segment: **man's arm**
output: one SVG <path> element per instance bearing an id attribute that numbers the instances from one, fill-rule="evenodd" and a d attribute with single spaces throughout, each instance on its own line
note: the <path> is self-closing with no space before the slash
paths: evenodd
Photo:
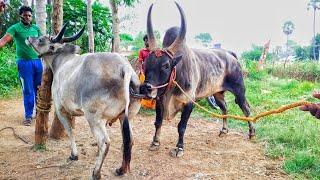
<path id="1" fill-rule="evenodd" d="M 7 33 L 0 39 L 0 47 L 1 49 L 4 45 L 5 47 L 5 44 L 11 41 L 12 41 L 13 38 Z"/>
<path id="2" fill-rule="evenodd" d="M 310 103 L 312 104 L 305 105 L 300 107 L 300 110 L 305 111 L 309 111 L 311 115 L 315 116 L 318 119 L 320 119 L 320 104 L 318 103 Z M 314 92 L 313 95 L 313 97 L 320 99 L 320 93 L 318 92 Z"/>

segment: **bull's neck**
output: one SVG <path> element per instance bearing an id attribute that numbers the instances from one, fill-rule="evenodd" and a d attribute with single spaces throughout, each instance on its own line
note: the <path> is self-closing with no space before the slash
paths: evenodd
<path id="1" fill-rule="evenodd" d="M 59 68 L 60 67 L 66 62 L 70 59 L 71 59 L 76 55 L 74 54 L 61 53 L 53 55 L 43 57 L 43 59 L 52 71 L 53 73 L 54 75 L 55 73 Z"/>

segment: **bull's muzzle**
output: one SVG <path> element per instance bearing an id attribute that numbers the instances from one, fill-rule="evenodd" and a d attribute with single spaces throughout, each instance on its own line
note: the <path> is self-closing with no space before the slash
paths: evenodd
<path id="1" fill-rule="evenodd" d="M 149 83 L 146 82 L 144 83 L 140 86 L 140 93 L 143 94 L 148 98 L 156 98 L 157 94 L 157 89 L 153 88 L 153 85 Z"/>

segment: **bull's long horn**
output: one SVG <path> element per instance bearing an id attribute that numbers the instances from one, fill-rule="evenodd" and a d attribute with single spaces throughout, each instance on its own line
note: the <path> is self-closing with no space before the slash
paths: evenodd
<path id="1" fill-rule="evenodd" d="M 62 40 L 63 43 L 71 42 L 77 40 L 83 33 L 85 29 L 85 27 L 83 27 L 79 32 L 74 35 L 70 37 L 64 37 Z"/>
<path id="2" fill-rule="evenodd" d="M 153 6 L 153 3 L 149 8 L 148 12 L 147 21 L 147 32 L 149 47 L 150 50 L 152 50 L 156 49 L 156 42 L 154 34 L 152 25 L 151 14 Z"/>
<path id="3" fill-rule="evenodd" d="M 51 41 L 53 43 L 55 43 L 60 42 L 60 41 L 62 38 L 66 29 L 66 27 L 68 23 L 69 22 L 65 23 L 60 31 L 56 36 L 57 37 L 52 38 Z"/>
<path id="4" fill-rule="evenodd" d="M 179 48 L 182 44 L 185 39 L 186 33 L 186 27 L 187 29 L 186 24 L 185 15 L 183 10 L 177 2 L 175 2 L 176 6 L 177 6 L 180 13 L 181 19 L 181 23 L 179 35 L 177 36 L 175 40 L 167 49 L 174 54 L 176 53 Z"/>

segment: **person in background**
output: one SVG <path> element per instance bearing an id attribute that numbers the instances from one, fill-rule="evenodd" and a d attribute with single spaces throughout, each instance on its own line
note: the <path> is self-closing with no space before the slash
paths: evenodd
<path id="1" fill-rule="evenodd" d="M 30 126 L 35 105 L 36 104 L 37 88 L 41 83 L 42 73 L 43 69 L 41 61 L 38 56 L 34 49 L 27 45 L 26 42 L 27 37 L 37 37 L 41 36 L 40 28 L 32 23 L 32 14 L 33 12 L 31 8 L 27 6 L 23 6 L 19 8 L 19 13 L 21 21 L 9 27 L 6 33 L 0 40 L 0 48 L 1 48 L 11 41 L 14 40 L 16 47 L 17 64 L 18 68 L 19 77 L 21 81 L 23 96 L 25 114 L 25 118 L 22 123 L 26 126 Z"/>
<path id="2" fill-rule="evenodd" d="M 144 74 L 143 65 L 144 62 L 148 56 L 150 52 L 148 41 L 148 39 L 147 35 L 144 35 L 143 39 L 145 46 L 145 47 L 140 50 L 139 53 L 138 59 L 139 63 L 139 69 L 140 73 Z"/>
<path id="3" fill-rule="evenodd" d="M 139 65 L 138 63 L 139 74 L 139 78 L 141 82 L 144 82 L 145 78 L 144 72 L 144 68 L 143 65 L 148 56 L 150 52 L 149 46 L 148 39 L 147 35 L 144 35 L 143 39 L 145 46 L 145 47 L 140 50 L 139 53 L 138 59 Z M 142 99 L 141 102 L 142 106 L 147 107 L 145 108 L 155 109 L 156 100 L 150 100 Z"/>

